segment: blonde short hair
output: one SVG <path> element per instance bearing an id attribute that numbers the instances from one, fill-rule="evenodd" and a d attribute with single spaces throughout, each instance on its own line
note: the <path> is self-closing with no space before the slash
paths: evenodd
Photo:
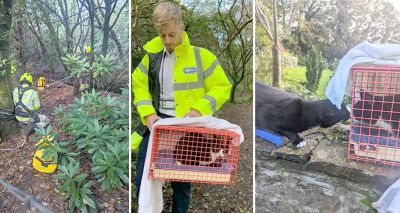
<path id="1" fill-rule="evenodd" d="M 180 8 L 171 2 L 167 1 L 163 1 L 163 2 L 158 3 L 153 13 L 153 20 L 154 24 L 157 29 L 163 25 L 171 21 L 174 21 L 177 25 L 183 23 L 182 18 L 182 13 Z"/>

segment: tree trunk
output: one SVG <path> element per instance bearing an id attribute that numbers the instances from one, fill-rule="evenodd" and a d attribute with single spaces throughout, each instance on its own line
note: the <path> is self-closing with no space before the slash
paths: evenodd
<path id="1" fill-rule="evenodd" d="M 273 10 L 274 38 L 274 44 L 272 48 L 273 68 L 273 86 L 279 88 L 281 84 L 281 77 L 280 60 L 278 42 L 277 22 L 277 13 L 276 0 L 273 0 Z"/>
<path id="2" fill-rule="evenodd" d="M 7 116 L 3 113 L 5 111 L 10 112 L 14 112 L 14 106 L 12 94 L 12 87 L 10 71 L 10 66 L 9 64 L 5 67 L 5 72 L 1 72 L 4 74 L 0 74 L 0 109 L 2 112 L 0 112 L 0 136 L 4 138 L 11 134 L 15 134 L 18 129 L 16 120 L 14 116 Z M 8 58 L 10 54 L 10 36 L 12 20 L 11 11 L 12 4 L 12 0 L 4 0 L 0 2 L 0 13 L 3 14 L 0 18 L 0 58 Z"/>
<path id="3" fill-rule="evenodd" d="M 18 54 L 18 59 L 21 64 L 22 73 L 26 71 L 26 66 L 27 60 L 24 53 L 25 51 L 25 41 L 24 36 L 23 23 L 21 23 L 21 20 L 17 20 L 16 23 L 16 29 L 15 38 L 16 42 L 15 46 L 17 50 Z M 17 17 L 20 19 L 23 17 Z"/>
<path id="4" fill-rule="evenodd" d="M 63 25 L 65 29 L 65 37 L 67 45 L 67 53 L 69 53 L 73 54 L 73 41 L 74 27 L 71 28 L 70 23 L 71 25 L 71 22 L 68 11 L 68 5 L 66 0 L 58 0 L 58 4 L 60 8 L 63 20 Z M 73 77 L 74 95 L 75 96 L 79 96 L 80 94 L 80 89 L 79 91 L 80 85 L 80 79 L 75 77 Z"/>
<path id="5" fill-rule="evenodd" d="M 91 60 L 90 65 L 94 64 L 93 63 L 94 57 L 93 58 L 94 54 L 93 53 L 95 41 L 95 22 L 94 17 L 95 12 L 94 1 L 92 0 L 87 0 L 88 4 L 90 3 L 89 7 L 90 7 L 89 13 L 90 19 L 90 43 L 92 51 L 90 54 L 91 54 Z"/>
<path id="6" fill-rule="evenodd" d="M 93 65 L 95 56 L 94 57 L 95 34 L 95 26 L 94 22 L 95 22 L 94 18 L 95 10 L 94 1 L 92 0 L 87 0 L 89 8 L 90 24 L 90 43 L 91 51 L 89 54 L 89 58 L 90 68 Z M 93 76 L 93 72 L 92 70 L 89 74 L 89 84 L 94 85 L 95 80 L 94 80 Z"/>
<path id="7" fill-rule="evenodd" d="M 122 48 L 122 46 L 119 40 L 117 35 L 114 30 L 111 30 L 111 38 L 115 41 L 115 45 L 116 44 L 120 59 L 121 59 L 123 64 L 127 64 L 127 62 L 126 62 Z"/>
<path id="8" fill-rule="evenodd" d="M 43 39 L 40 34 L 40 31 L 37 31 L 36 30 L 33 22 L 29 19 L 28 18 L 29 24 L 27 24 L 30 29 L 32 33 L 35 37 L 38 42 L 40 50 L 40 54 L 42 58 L 47 57 L 51 57 L 48 53 L 48 52 L 43 41 Z M 50 70 L 54 73 L 56 72 L 54 68 L 54 62 L 51 62 L 50 65 Z M 38 29 L 39 30 L 39 26 Z"/>
<path id="9" fill-rule="evenodd" d="M 235 94 L 236 88 L 238 84 L 239 83 L 233 82 L 230 95 L 230 103 L 235 103 Z"/>
<path id="10" fill-rule="evenodd" d="M 113 39 L 117 47 L 118 52 L 119 56 L 122 61 L 123 64 L 127 64 L 127 62 L 124 57 L 124 54 L 122 48 L 121 42 L 119 40 L 117 35 L 113 29 L 110 30 L 110 35 L 111 39 Z M 95 15 L 95 17 L 99 26 L 103 26 L 103 24 L 100 19 L 98 15 Z M 104 30 L 104 27 L 101 29 Z"/>
<path id="11" fill-rule="evenodd" d="M 110 29 L 110 22 L 112 1 L 110 0 L 105 0 L 105 13 L 103 27 L 103 37 L 102 50 L 102 54 L 105 55 L 107 54 L 108 49 L 108 45 Z"/>
<path id="12" fill-rule="evenodd" d="M 60 45 L 60 41 L 57 33 L 53 24 L 50 20 L 45 18 L 50 16 L 49 12 L 46 9 L 43 4 L 38 4 L 40 11 L 43 13 L 41 18 L 47 27 L 49 31 L 51 44 L 55 49 L 57 53 L 59 59 L 61 60 L 61 57 L 64 56 L 64 53 Z M 40 31 L 39 33 L 40 28 L 40 24 L 38 23 L 36 23 L 36 24 L 38 28 L 38 33 L 39 37 L 37 38 L 40 38 Z M 67 71 L 67 67 L 63 64 L 65 63 L 61 63 L 63 66 L 66 73 Z"/>
<path id="13" fill-rule="evenodd" d="M 279 88 L 281 84 L 281 76 L 280 61 L 279 48 L 275 45 L 273 45 L 272 49 L 273 67 L 273 86 Z"/>

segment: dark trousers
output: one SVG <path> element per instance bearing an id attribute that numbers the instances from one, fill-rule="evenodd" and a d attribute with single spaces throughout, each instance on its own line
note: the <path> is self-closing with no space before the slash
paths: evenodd
<path id="1" fill-rule="evenodd" d="M 191 183 L 171 182 L 171 186 L 173 190 L 173 194 L 172 213 L 184 213 L 188 211 L 190 200 Z M 147 149 L 150 135 L 150 131 L 147 131 L 141 143 L 139 151 L 138 156 L 136 167 L 136 178 L 135 182 L 136 186 L 136 196 L 139 201 L 140 186 L 142 178 L 146 156 Z"/>

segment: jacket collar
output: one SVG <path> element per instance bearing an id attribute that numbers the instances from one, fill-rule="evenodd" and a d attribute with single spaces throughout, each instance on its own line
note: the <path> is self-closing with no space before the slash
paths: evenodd
<path id="1" fill-rule="evenodd" d="M 160 37 L 158 36 L 153 39 L 145 44 L 144 46 L 144 50 L 149 53 L 158 53 L 164 50 L 164 46 L 162 42 Z M 183 52 L 187 52 L 190 46 L 190 42 L 187 34 L 185 31 L 182 33 L 183 43 L 175 47 L 174 51 L 176 56 L 177 53 Z"/>

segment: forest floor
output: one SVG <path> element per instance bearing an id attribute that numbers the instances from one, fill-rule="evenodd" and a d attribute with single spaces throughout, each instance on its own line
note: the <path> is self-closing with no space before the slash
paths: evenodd
<path id="1" fill-rule="evenodd" d="M 68 203 L 62 196 L 58 189 L 61 185 L 60 181 L 56 180 L 55 175 L 57 171 L 52 174 L 46 174 L 37 172 L 32 166 L 32 159 L 35 151 L 33 145 L 37 142 L 32 139 L 34 135 L 32 135 L 25 143 L 22 147 L 12 151 L 0 151 L 0 178 L 12 185 L 34 196 L 35 199 L 52 211 L 57 213 L 68 212 Z M 54 130 L 58 132 L 60 136 L 60 141 L 72 141 L 67 134 L 61 132 L 58 122 L 52 114 L 57 106 L 61 104 L 68 105 L 73 102 L 73 87 L 62 83 L 55 87 L 49 88 L 39 92 L 41 103 L 45 108 L 44 113 L 50 118 Z M 97 207 L 99 212 L 129 212 L 129 190 L 127 186 L 121 189 L 116 189 L 109 193 L 101 191 L 99 184 L 95 183 L 92 188 L 93 193 Z M 25 204 L 10 193 L 4 187 L 0 186 L 0 212 L 36 212 L 35 210 L 30 211 Z M 0 144 L 0 149 L 8 149 L 16 147 L 24 143 L 25 139 L 22 129 L 18 134 L 7 139 Z M 92 166 L 88 156 L 80 155 L 79 160 L 81 164 L 81 170 L 89 175 L 88 179 L 94 179 L 90 171 Z"/>
<path id="2" fill-rule="evenodd" d="M 253 116 L 253 107 L 252 102 L 248 103 L 236 104 L 225 104 L 223 108 L 218 112 L 218 117 L 222 118 L 241 127 L 244 135 L 244 140 L 240 148 L 237 182 L 233 185 L 220 185 L 198 184 L 192 184 L 191 200 L 189 210 L 189 212 L 253 212 L 253 133 L 253 124 L 252 120 Z M 165 184 L 163 188 L 164 202 L 164 208 L 163 212 L 170 212 L 172 208 L 172 190 L 169 184 Z M 132 198 L 132 212 L 137 212 L 136 198 Z M 132 176 L 133 184 L 135 176 L 134 169 L 133 167 Z M 135 190 L 134 185 L 131 189 Z"/>

